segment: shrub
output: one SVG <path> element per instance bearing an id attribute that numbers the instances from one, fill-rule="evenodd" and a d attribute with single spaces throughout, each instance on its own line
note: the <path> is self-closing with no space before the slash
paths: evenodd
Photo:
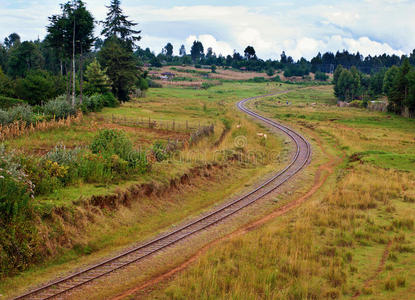
<path id="1" fill-rule="evenodd" d="M 359 100 L 352 100 L 354 101 L 350 102 L 350 107 L 363 108 L 364 106 L 363 101 Z"/>
<path id="2" fill-rule="evenodd" d="M 61 165 L 70 166 L 78 163 L 80 157 L 81 149 L 78 148 L 74 149 L 67 149 L 65 145 L 61 144 L 58 144 L 54 149 L 45 154 L 44 159 L 50 161 L 55 162 Z"/>
<path id="3" fill-rule="evenodd" d="M 106 130 L 101 130 L 98 134 L 94 139 L 90 147 L 93 154 L 101 154 L 105 157 L 110 157 L 115 154 L 124 159 L 128 158 L 133 149 L 132 144 L 124 132 L 119 130 L 108 129 Z"/>
<path id="4" fill-rule="evenodd" d="M 90 112 L 97 112 L 101 111 L 104 106 L 103 101 L 103 100 L 100 94 L 95 94 L 89 97 L 84 97 L 83 102 L 81 107 L 83 112 L 85 113 Z"/>
<path id="5" fill-rule="evenodd" d="M 142 174 L 146 172 L 150 169 L 150 165 L 147 159 L 146 153 L 145 152 L 137 151 L 132 151 L 127 159 L 128 162 L 130 167 L 136 170 L 140 173 L 142 173 Z"/>
<path id="6" fill-rule="evenodd" d="M 66 96 L 60 96 L 55 99 L 48 102 L 44 105 L 44 113 L 50 117 L 52 118 L 54 117 L 58 119 L 62 119 L 72 115 L 76 115 L 77 112 L 76 109 L 72 107 L 71 103 L 70 103 L 66 100 Z"/>
<path id="7" fill-rule="evenodd" d="M 263 77 L 254 77 L 254 78 L 249 81 L 251 81 L 257 83 L 262 83 L 268 81 Z"/>
<path id="8" fill-rule="evenodd" d="M 275 70 L 272 68 L 270 68 L 266 70 L 266 74 L 270 77 L 271 77 L 275 74 Z"/>
<path id="9" fill-rule="evenodd" d="M 0 109 L 0 124 L 2 125 L 6 125 L 10 123 L 10 120 L 8 112 Z"/>
<path id="10" fill-rule="evenodd" d="M 166 150 L 165 146 L 161 141 L 157 141 L 153 144 L 152 151 L 152 152 L 158 162 L 160 162 L 165 160 L 168 158 L 168 154 Z"/>
<path id="11" fill-rule="evenodd" d="M 38 70 L 33 70 L 28 73 L 26 77 L 21 79 L 18 79 L 16 83 L 16 93 L 18 97 L 23 99 L 27 99 L 31 105 L 40 104 L 48 99 L 55 97 L 64 91 L 65 86 L 62 82 L 63 78 L 56 77 L 46 71 Z"/>
<path id="12" fill-rule="evenodd" d="M 274 77 L 270 79 L 274 82 L 281 82 L 281 79 L 279 75 L 277 75 Z"/>
<path id="13" fill-rule="evenodd" d="M 215 86 L 215 84 L 208 82 L 203 82 L 201 87 L 202 89 L 206 89 L 206 90 L 214 86 Z"/>
<path id="14" fill-rule="evenodd" d="M 162 84 L 155 82 L 154 80 L 148 79 L 149 88 L 161 88 L 163 87 Z"/>
<path id="15" fill-rule="evenodd" d="M 16 156 L 12 153 L 7 153 L 3 144 L 0 148 L 0 213 L 2 217 L 1 219 L 7 222 L 11 222 L 25 209 L 27 209 L 30 197 L 33 196 L 33 183 L 27 179 L 27 176 Z"/>
<path id="16" fill-rule="evenodd" d="M 11 98 L 3 96 L 0 95 L 0 108 L 2 109 L 6 109 L 10 108 L 14 106 L 20 105 L 26 103 L 25 101 L 18 99 Z"/>
<path id="17" fill-rule="evenodd" d="M 10 123 L 17 120 L 17 121 L 21 121 L 25 122 L 30 123 L 33 121 L 33 111 L 31 106 L 27 105 L 20 105 L 11 108 L 7 111 Z"/>
<path id="18" fill-rule="evenodd" d="M 104 107 L 115 107 L 119 106 L 119 102 L 111 92 L 107 92 L 109 93 L 101 94 L 100 96 L 102 100 Z"/>
<path id="19" fill-rule="evenodd" d="M 329 77 L 327 74 L 319 71 L 318 70 L 315 74 L 315 80 L 323 81 L 327 81 Z"/>

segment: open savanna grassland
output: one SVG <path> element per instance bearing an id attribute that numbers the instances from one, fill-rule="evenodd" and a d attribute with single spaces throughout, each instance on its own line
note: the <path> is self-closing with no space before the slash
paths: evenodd
<path id="1" fill-rule="evenodd" d="M 331 86 L 301 89 L 282 95 L 252 102 L 250 107 L 304 133 L 315 144 L 313 157 L 319 157 L 315 184 L 305 196 L 306 200 L 299 208 L 277 218 L 271 218 L 261 227 L 237 232 L 199 257 L 190 267 L 159 288 L 144 294 L 136 294 L 137 297 L 163 299 L 341 299 L 349 298 L 386 299 L 413 299 L 415 292 L 415 234 L 414 230 L 415 202 L 415 121 L 397 116 L 354 108 L 340 108 L 336 106 Z"/>
<path id="2" fill-rule="evenodd" d="M 154 162 L 148 173 L 114 183 L 74 185 L 57 190 L 50 194 L 35 199 L 39 233 L 43 240 L 45 258 L 37 265 L 20 274 L 2 279 L 0 285 L 0 294 L 11 296 L 18 294 L 28 287 L 53 279 L 88 264 L 94 263 L 135 243 L 148 239 L 178 223 L 182 222 L 243 191 L 277 168 L 281 168 L 288 158 L 288 149 L 281 138 L 269 134 L 266 140 L 257 136 L 258 132 L 266 133 L 265 129 L 239 113 L 235 106 L 237 100 L 289 88 L 278 84 L 236 83 L 227 83 L 206 90 L 174 88 L 151 89 L 145 98 L 136 99 L 117 108 L 107 108 L 100 112 L 84 116 L 83 121 L 70 127 L 38 132 L 6 142 L 8 149 L 18 149 L 29 155 L 42 155 L 60 142 L 70 148 L 87 147 L 99 129 L 112 128 L 124 130 L 137 148 L 147 149 L 157 140 L 187 139 L 190 135 L 185 129 L 186 124 L 192 128 L 212 124 L 216 127 L 214 134 L 182 149 L 178 154 L 162 162 Z M 147 183 L 153 188 L 150 192 L 112 206 L 95 206 L 88 200 L 92 197 L 128 193 L 129 187 Z M 279 160 L 240 161 L 248 151 L 260 156 L 271 151 L 281 152 Z M 149 117 L 158 124 L 151 128 L 133 122 L 147 122 Z M 234 142 L 241 136 L 245 137 L 242 147 L 239 142 Z"/>

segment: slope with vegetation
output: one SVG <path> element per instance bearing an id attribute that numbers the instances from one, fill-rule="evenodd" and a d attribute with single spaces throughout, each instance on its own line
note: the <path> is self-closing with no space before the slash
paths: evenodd
<path id="1" fill-rule="evenodd" d="M 4 228 L 2 246 L 7 251 L 2 259 L 3 275 L 1 290 L 6 294 L 55 276 L 62 270 L 70 269 L 74 266 L 99 259 L 134 242 L 140 241 L 225 199 L 244 188 L 241 182 L 250 184 L 285 161 L 282 153 L 279 161 L 269 161 L 252 155 L 282 150 L 281 141 L 272 137 L 265 139 L 256 135 L 264 130 L 235 115 L 233 106 L 236 99 L 263 93 L 263 84 L 254 84 L 227 83 L 207 90 L 197 90 L 177 88 L 152 89 L 146 97 L 125 103 L 116 108 L 105 108 L 100 112 L 87 114 L 80 122 L 70 126 L 31 133 L 26 136 L 5 141 L 8 150 L 4 153 L 17 169 L 25 172 L 30 180 L 36 183 L 33 189 L 34 199 L 24 198 L 26 208 L 14 216 L 13 225 L 24 224 L 25 231 L 21 228 L 13 226 L 13 238 L 9 221 Z M 244 148 L 235 143 L 235 137 L 245 135 L 251 142 Z M 14 251 L 12 247 L 27 249 L 18 256 L 7 255 Z M 209 123 L 215 126 L 205 129 Z M 10 149 L 22 149 L 13 153 Z"/>

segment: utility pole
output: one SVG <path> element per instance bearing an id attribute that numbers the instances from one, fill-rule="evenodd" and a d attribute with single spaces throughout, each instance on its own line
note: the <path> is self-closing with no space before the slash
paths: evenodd
<path id="1" fill-rule="evenodd" d="M 73 0 L 72 8 L 73 10 L 73 20 L 74 24 L 73 29 L 73 64 L 72 68 L 73 74 L 72 101 L 72 106 L 75 107 L 76 101 L 76 94 L 75 96 L 76 90 L 76 84 L 75 59 L 75 40 L 76 42 L 75 35 L 76 27 L 75 12 L 75 0 Z"/>

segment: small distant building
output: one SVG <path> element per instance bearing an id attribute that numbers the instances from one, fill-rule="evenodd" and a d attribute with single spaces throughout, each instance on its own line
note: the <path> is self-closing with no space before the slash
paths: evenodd
<path id="1" fill-rule="evenodd" d="M 169 80 L 173 79 L 176 75 L 174 73 L 168 72 L 163 72 L 165 73 L 161 73 L 160 79 L 165 80 Z"/>

